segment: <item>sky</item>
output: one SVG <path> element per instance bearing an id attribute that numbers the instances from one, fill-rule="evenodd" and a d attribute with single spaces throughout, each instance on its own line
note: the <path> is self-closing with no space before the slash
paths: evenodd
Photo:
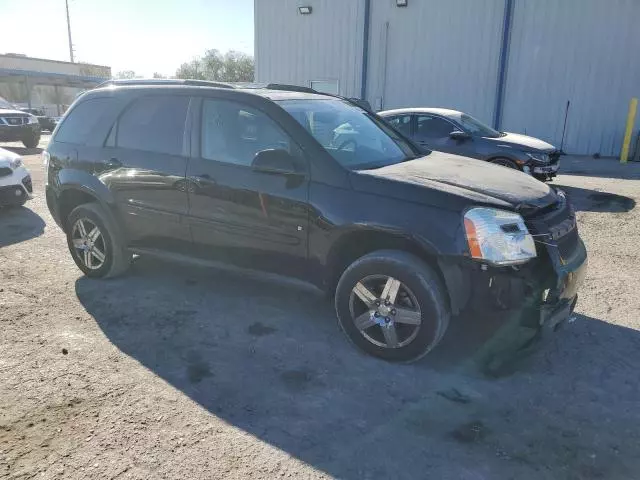
<path id="1" fill-rule="evenodd" d="M 222 51 L 235 50 L 253 55 L 254 43 L 253 0 L 69 0 L 72 35 L 76 61 L 111 66 L 113 74 L 125 70 L 133 70 L 139 75 L 150 76 L 155 72 L 171 76 L 181 64 L 203 54 L 208 48 Z M 69 61 L 69 55 L 65 9 L 65 0 L 0 0 L 0 22 L 2 29 L 0 40 L 0 53 L 20 53 L 35 57 Z"/>

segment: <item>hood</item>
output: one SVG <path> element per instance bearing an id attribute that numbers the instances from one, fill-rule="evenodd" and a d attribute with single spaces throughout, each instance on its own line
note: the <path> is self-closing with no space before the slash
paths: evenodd
<path id="1" fill-rule="evenodd" d="M 10 162 L 20 157 L 21 156 L 17 154 L 8 150 L 0 148 L 0 168 L 9 167 L 10 167 Z"/>
<path id="2" fill-rule="evenodd" d="M 8 108 L 0 108 L 0 115 L 6 114 L 10 114 L 12 115 L 16 114 L 25 115 L 31 115 L 26 112 L 14 109 Z"/>
<path id="3" fill-rule="evenodd" d="M 530 151 L 532 150 L 544 152 L 549 152 L 557 150 L 554 146 L 537 138 L 520 134 L 505 132 L 505 135 L 500 137 L 494 138 L 485 137 L 485 140 L 491 141 L 497 145 L 505 145 L 516 148 L 520 150 Z"/>
<path id="4" fill-rule="evenodd" d="M 445 193 L 466 200 L 466 206 L 470 206 L 468 200 L 478 203 L 529 211 L 545 207 L 557 201 L 557 195 L 547 184 L 519 171 L 464 157 L 433 151 L 427 156 L 389 166 L 376 169 L 359 171 L 358 174 L 377 178 L 431 189 L 439 193 Z M 428 202 L 429 195 L 423 191 L 423 201 Z"/>

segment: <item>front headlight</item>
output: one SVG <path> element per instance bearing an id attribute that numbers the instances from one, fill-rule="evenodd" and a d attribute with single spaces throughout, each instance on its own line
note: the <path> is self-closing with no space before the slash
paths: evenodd
<path id="1" fill-rule="evenodd" d="M 10 166 L 12 170 L 16 170 L 18 168 L 22 165 L 22 160 L 19 156 L 18 158 L 12 159 L 10 162 Z"/>
<path id="2" fill-rule="evenodd" d="M 37 117 L 30 115 L 28 119 L 28 124 L 35 124 L 39 123 Z"/>
<path id="3" fill-rule="evenodd" d="M 483 207 L 469 209 L 464 216 L 464 225 L 468 245 L 472 258 L 485 261 L 491 264 L 499 266 L 521 264 L 537 256 L 533 237 L 529 232 L 522 217 L 518 213 Z"/>
<path id="4" fill-rule="evenodd" d="M 43 150 L 41 155 L 43 163 L 44 168 L 44 172 L 45 186 L 48 186 L 48 169 L 50 161 L 50 155 L 48 151 L 47 150 Z"/>
<path id="5" fill-rule="evenodd" d="M 536 153 L 538 152 L 533 153 L 529 152 L 530 153 L 526 153 L 527 157 L 528 157 L 533 160 L 544 163 L 548 163 L 550 159 L 549 155 L 545 153 Z"/>

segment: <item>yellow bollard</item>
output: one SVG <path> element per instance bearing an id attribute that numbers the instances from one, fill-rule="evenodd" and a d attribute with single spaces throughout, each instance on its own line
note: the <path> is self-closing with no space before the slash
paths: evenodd
<path id="1" fill-rule="evenodd" d="M 620 163 L 627 163 L 633 127 L 634 127 L 636 112 L 637 111 L 638 99 L 634 97 L 630 101 L 623 144 L 620 159 Z"/>

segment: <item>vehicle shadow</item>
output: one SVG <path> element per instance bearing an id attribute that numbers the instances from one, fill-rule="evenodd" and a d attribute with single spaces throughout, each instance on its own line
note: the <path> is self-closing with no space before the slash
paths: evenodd
<path id="1" fill-rule="evenodd" d="M 42 235 L 44 231 L 45 223 L 43 219 L 29 208 L 23 207 L 0 207 L 0 248 L 25 241 L 36 237 Z"/>
<path id="2" fill-rule="evenodd" d="M 37 147 L 33 148 L 29 148 L 17 146 L 2 146 L 3 149 L 8 150 L 22 156 L 29 155 L 34 155 L 42 153 L 43 148 Z"/>
<path id="3" fill-rule="evenodd" d="M 562 407 L 575 406 L 572 421 L 595 419 L 603 405 L 593 402 L 593 390 L 605 381 L 602 374 L 623 362 L 624 369 L 614 372 L 619 381 L 626 379 L 637 387 L 636 373 L 640 367 L 640 338 L 638 332 L 582 316 L 574 325 L 581 341 L 569 341 L 569 350 L 589 369 L 579 368 L 563 347 L 555 347 L 525 363 L 526 379 L 517 375 L 495 382 L 462 374 L 454 365 L 461 359 L 457 351 L 451 356 L 445 340 L 439 362 L 429 358 L 412 365 L 391 364 L 364 355 L 351 346 L 337 328 L 332 305 L 314 289 L 284 280 L 275 281 L 234 271 L 188 268 L 139 258 L 128 276 L 107 282 L 78 278 L 75 288 L 80 302 L 115 346 L 220 419 L 326 473 L 341 478 L 479 478 L 473 471 L 495 478 L 543 478 L 527 458 L 542 459 L 546 468 L 566 468 L 567 459 L 544 445 L 546 440 L 534 426 L 546 429 L 562 423 Z M 532 396 L 545 402 L 545 394 L 550 407 L 559 409 L 554 415 L 544 415 L 528 408 Z M 487 441 L 474 425 L 471 440 L 457 430 L 467 428 L 475 418 L 492 431 Z M 634 461 L 639 443 L 618 446 L 630 455 L 618 458 L 614 468 L 626 468 L 624 459 Z M 631 393 L 631 384 L 622 391 L 605 389 L 603 394 L 627 402 Z M 600 437 L 616 436 L 617 423 L 599 425 Z M 497 443 L 502 451 L 518 453 L 520 459 L 507 462 L 495 453 Z M 530 415 L 524 424 L 533 426 L 519 436 L 523 423 L 511 423 L 510 417 Z M 576 376 L 592 384 L 582 383 L 572 389 Z M 602 344 L 609 341 L 617 342 L 615 349 Z M 550 444 L 563 451 L 555 438 Z M 561 440 L 578 444 L 575 437 Z M 525 387 L 535 381 L 535 391 Z"/>
<path id="4" fill-rule="evenodd" d="M 623 195 L 564 185 L 559 184 L 555 185 L 567 193 L 575 209 L 579 211 L 602 212 L 617 212 L 619 213 L 628 212 L 634 209 L 636 205 L 636 201 L 632 198 Z"/>
<path id="5" fill-rule="evenodd" d="M 596 159 L 581 157 L 563 157 L 561 161 L 562 163 L 560 170 L 561 175 L 596 177 L 605 178 L 613 178 L 631 180 L 636 180 L 640 179 L 640 162 L 629 162 L 625 164 L 621 164 L 617 159 L 610 158 L 602 159 Z"/>

